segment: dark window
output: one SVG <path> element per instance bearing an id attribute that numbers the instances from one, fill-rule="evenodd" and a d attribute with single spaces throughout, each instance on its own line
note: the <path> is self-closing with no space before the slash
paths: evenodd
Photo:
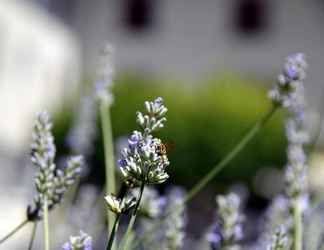
<path id="1" fill-rule="evenodd" d="M 268 6 L 265 0 L 238 0 L 238 4 L 236 8 L 236 27 L 240 33 L 251 34 L 259 33 L 265 30 L 267 26 L 268 12 Z"/>
<path id="2" fill-rule="evenodd" d="M 125 24 L 127 29 L 134 31 L 143 31 L 148 29 L 152 26 L 153 22 L 154 15 L 153 0 L 124 0 L 124 4 L 123 7 L 124 11 L 123 16 L 123 20 Z"/>

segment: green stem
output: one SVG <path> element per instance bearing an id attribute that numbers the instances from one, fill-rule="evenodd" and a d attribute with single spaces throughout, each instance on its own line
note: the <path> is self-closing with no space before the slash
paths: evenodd
<path id="1" fill-rule="evenodd" d="M 142 197 L 144 190 L 145 184 L 144 180 L 141 184 L 139 196 L 133 212 L 129 223 L 125 234 L 121 242 L 121 249 L 124 250 L 128 249 L 129 240 L 131 232 L 135 223 L 136 218 L 139 207 Z"/>
<path id="2" fill-rule="evenodd" d="M 44 226 L 44 248 L 45 250 L 49 250 L 50 248 L 49 230 L 49 226 L 48 211 L 48 203 L 46 198 L 45 198 L 43 206 L 43 210 L 44 216 L 43 220 Z"/>
<path id="3" fill-rule="evenodd" d="M 112 230 L 110 234 L 109 241 L 107 246 L 107 250 L 111 250 L 113 245 L 114 240 L 116 232 L 117 232 L 120 219 L 120 215 L 121 214 L 117 215 L 114 223 L 113 226 Z"/>
<path id="4" fill-rule="evenodd" d="M 272 106 L 271 108 L 262 119 L 257 122 L 245 135 L 227 155 L 217 164 L 213 168 L 213 169 L 204 176 L 188 193 L 185 198 L 183 203 L 178 206 L 178 207 L 171 211 L 167 211 L 165 215 L 157 222 L 152 227 L 150 231 L 154 231 L 158 226 L 160 226 L 167 217 L 183 208 L 185 204 L 192 200 L 192 198 L 199 193 L 202 189 L 208 185 L 210 181 L 234 159 L 242 150 L 254 137 L 264 126 L 275 113 L 279 106 Z M 135 241 L 135 249 L 140 242 L 141 241 Z"/>
<path id="5" fill-rule="evenodd" d="M 294 205 L 293 209 L 294 225 L 294 232 L 293 245 L 293 249 L 296 250 L 302 250 L 303 231 L 302 218 L 302 213 L 300 205 L 298 201 L 299 200 L 297 200 Z"/>
<path id="6" fill-rule="evenodd" d="M 106 191 L 108 194 L 116 192 L 115 175 L 114 157 L 113 140 L 110 112 L 108 103 L 104 101 L 101 101 L 100 106 L 100 112 L 102 131 L 104 142 L 105 167 L 106 181 Z M 115 219 L 115 214 L 108 210 L 107 216 L 108 232 L 111 232 L 113 228 L 113 223 L 112 223 Z"/>
<path id="7" fill-rule="evenodd" d="M 32 250 L 33 245 L 36 233 L 37 223 L 37 221 L 34 221 L 33 224 L 32 232 L 31 237 L 28 248 L 28 250 Z"/>
<path id="8" fill-rule="evenodd" d="M 28 223 L 30 221 L 27 219 L 22 222 L 16 227 L 5 236 L 0 240 L 0 246 L 3 243 L 12 236 L 16 233 Z"/>
<path id="9" fill-rule="evenodd" d="M 141 184 L 139 196 L 133 212 L 133 216 L 137 216 L 136 215 L 138 211 L 139 207 L 142 197 L 144 190 L 145 184 L 144 180 Z"/>
<path id="10" fill-rule="evenodd" d="M 251 128 L 248 132 L 239 142 L 218 164 L 214 166 L 212 170 L 208 173 L 189 191 L 184 200 L 184 204 L 183 205 L 190 201 L 193 197 L 203 189 L 220 171 L 224 169 L 227 164 L 231 162 L 242 150 L 260 130 L 267 122 L 273 115 L 277 109 L 277 106 L 273 106 L 267 114 Z"/>

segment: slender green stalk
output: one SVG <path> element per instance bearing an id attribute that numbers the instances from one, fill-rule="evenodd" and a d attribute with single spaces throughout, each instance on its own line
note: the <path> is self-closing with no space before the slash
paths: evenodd
<path id="1" fill-rule="evenodd" d="M 303 231 L 302 218 L 302 213 L 300 205 L 298 201 L 296 201 L 293 208 L 294 226 L 293 245 L 293 250 L 302 250 Z"/>
<path id="2" fill-rule="evenodd" d="M 172 214 L 177 212 L 196 195 L 205 187 L 209 184 L 209 182 L 235 158 L 242 150 L 254 137 L 264 126 L 274 114 L 278 108 L 278 106 L 272 106 L 271 108 L 262 119 L 257 122 L 245 135 L 227 155 L 217 164 L 213 168 L 213 169 L 204 176 L 188 193 L 185 198 L 183 203 L 178 206 L 178 207 L 171 211 L 167 211 L 165 215 L 157 222 L 153 225 L 150 231 L 152 231 L 161 225 L 166 218 Z M 140 244 L 140 240 L 135 242 L 135 248 Z M 143 241 L 148 234 L 144 234 Z"/>
<path id="3" fill-rule="evenodd" d="M 28 250 L 32 250 L 35 237 L 36 233 L 37 225 L 37 221 L 34 221 L 33 224 L 32 232 L 31 237 L 28 248 Z"/>
<path id="4" fill-rule="evenodd" d="M 43 207 L 44 219 L 43 217 L 44 227 L 44 249 L 46 250 L 50 250 L 50 246 L 49 231 L 49 227 L 48 210 L 48 203 L 46 197 L 44 203 Z"/>
<path id="5" fill-rule="evenodd" d="M 111 122 L 110 112 L 108 103 L 104 101 L 101 101 L 100 106 L 100 112 L 102 131 L 104 142 L 105 167 L 106 179 L 106 191 L 108 194 L 116 192 L 115 175 L 114 157 L 113 140 L 113 136 Z M 115 214 L 108 210 L 107 216 L 108 232 L 112 232 L 113 226 L 113 221 L 115 221 Z"/>
<path id="6" fill-rule="evenodd" d="M 26 220 L 25 220 L 22 222 L 16 227 L 5 236 L 0 240 L 0 246 L 3 243 L 12 236 L 25 226 L 29 221 L 27 218 Z"/>
<path id="7" fill-rule="evenodd" d="M 272 106 L 272 107 L 267 114 L 250 129 L 247 133 L 239 142 L 218 164 L 214 166 L 212 170 L 208 173 L 189 191 L 184 200 L 183 205 L 190 201 L 193 197 L 203 189 L 219 172 L 225 168 L 226 165 L 232 161 L 260 130 L 267 122 L 273 115 L 277 109 L 277 106 Z"/>
<path id="8" fill-rule="evenodd" d="M 133 212 L 129 223 L 125 234 L 121 242 L 121 249 L 124 250 L 128 249 L 129 240 L 131 233 L 132 230 L 135 223 L 136 218 L 139 207 L 142 197 L 144 190 L 145 184 L 144 180 L 141 184 L 139 195 L 138 199 Z"/>
<path id="9" fill-rule="evenodd" d="M 120 219 L 120 215 L 117 215 L 114 223 L 113 226 L 112 230 L 110 234 L 109 241 L 107 246 L 107 250 L 111 250 L 112 247 L 114 242 L 115 235 L 118 229 Z"/>

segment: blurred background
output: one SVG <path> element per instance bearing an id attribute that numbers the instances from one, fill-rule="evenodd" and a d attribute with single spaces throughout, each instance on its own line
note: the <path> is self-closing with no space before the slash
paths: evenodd
<path id="1" fill-rule="evenodd" d="M 0 144 L 0 161 L 2 170 L 0 176 L 0 209 L 1 213 L 0 236 L 24 218 L 26 206 L 32 200 L 34 170 L 29 161 L 29 146 L 34 114 L 47 108 L 53 116 L 55 137 L 58 150 L 58 161 L 71 152 L 70 133 L 80 121 L 79 114 L 83 112 L 97 124 L 85 133 L 78 134 L 79 140 L 90 140 L 91 147 L 87 149 L 87 171 L 80 184 L 93 196 L 102 189 L 104 182 L 104 168 L 100 127 L 97 121 L 97 107 L 84 101 L 91 94 L 92 83 L 96 75 L 98 53 L 108 41 L 115 49 L 116 77 L 114 83 L 114 103 L 112 107 L 112 118 L 116 149 L 120 148 L 128 134 L 135 128 L 135 111 L 143 109 L 143 101 L 159 96 L 163 97 L 169 110 L 167 127 L 160 134 L 163 140 L 173 142 L 176 146 L 170 153 L 170 180 L 160 188 L 161 194 L 168 185 L 179 185 L 190 188 L 221 159 L 241 137 L 270 107 L 267 92 L 281 69 L 285 56 L 295 52 L 305 52 L 310 66 L 305 86 L 309 104 L 309 128 L 312 135 L 317 135 L 321 129 L 321 112 L 324 93 L 322 75 L 324 60 L 324 32 L 322 23 L 324 19 L 324 2 L 319 0 L 164 0 L 68 0 L 1 0 L 0 5 Z M 230 165 L 215 179 L 213 183 L 190 204 L 189 213 L 195 219 L 189 222 L 188 233 L 194 238 L 200 236 L 200 228 L 208 224 L 209 216 L 201 216 L 200 212 L 212 216 L 214 209 L 214 195 L 231 189 L 239 190 L 245 194 L 248 209 L 255 215 L 262 214 L 270 199 L 282 190 L 282 168 L 285 163 L 286 145 L 283 124 L 285 113 L 276 114 L 266 127 Z M 323 185 L 319 180 L 323 177 L 321 147 L 323 141 L 319 138 L 311 170 L 313 189 L 319 193 Z M 25 249 L 24 238 L 27 242 L 29 229 L 25 228 L 25 233 L 18 234 L 1 249 Z M 58 245 L 63 243 L 69 234 L 76 234 L 75 222 L 68 222 L 72 225 L 67 229 L 58 229 L 56 240 Z M 40 234 L 36 243 L 41 244 Z"/>

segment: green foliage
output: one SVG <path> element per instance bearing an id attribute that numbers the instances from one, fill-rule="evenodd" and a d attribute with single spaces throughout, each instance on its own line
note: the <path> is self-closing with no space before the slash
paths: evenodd
<path id="1" fill-rule="evenodd" d="M 115 138 L 129 135 L 135 125 L 135 111 L 143 110 L 142 103 L 146 100 L 153 99 L 158 96 L 163 97 L 169 110 L 167 115 L 168 121 L 165 129 L 159 135 L 164 141 L 174 143 L 176 147 L 168 154 L 171 164 L 168 171 L 172 183 L 188 185 L 193 185 L 219 161 L 257 120 L 261 118 L 268 110 L 271 104 L 267 97 L 267 90 L 264 83 L 239 78 L 229 74 L 196 83 L 192 85 L 177 81 L 168 81 L 147 79 L 128 74 L 121 76 L 117 79 L 114 88 L 115 101 L 112 107 L 111 112 L 113 127 L 113 131 Z M 216 183 L 220 184 L 235 180 L 249 181 L 260 166 L 282 166 L 285 160 L 285 142 L 283 128 L 283 113 L 277 113 L 265 128 L 217 178 Z M 58 129 L 58 134 L 62 140 L 62 130 L 66 129 L 67 120 L 71 113 L 69 111 L 66 119 L 60 118 L 65 129 Z M 102 152 L 100 141 L 96 152 Z M 100 166 L 104 166 L 103 159 Z M 97 161 L 95 168 L 99 168 Z"/>

